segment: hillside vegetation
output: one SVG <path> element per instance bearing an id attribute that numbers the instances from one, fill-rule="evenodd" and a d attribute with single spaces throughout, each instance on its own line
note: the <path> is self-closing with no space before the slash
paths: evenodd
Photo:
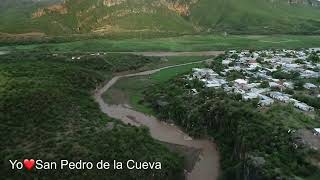
<path id="1" fill-rule="evenodd" d="M 152 61 L 141 56 L 123 55 L 91 56 L 81 55 L 81 59 L 73 60 L 72 56 L 79 57 L 79 54 L 62 54 L 53 56 L 47 53 L 32 52 L 34 53 L 17 53 L 0 56 L 0 117 L 1 147 L 0 151 L 1 161 L 0 176 L 4 179 L 101 179 L 101 177 L 108 177 L 108 179 L 147 179 L 178 179 L 182 177 L 183 160 L 180 156 L 167 150 L 164 146 L 152 139 L 147 129 L 128 126 L 109 118 L 101 112 L 91 96 L 96 86 L 110 77 L 113 72 L 134 70 Z M 11 166 L 8 160 L 16 160 L 20 161 L 26 158 L 31 158 L 57 162 L 63 159 L 76 162 L 80 160 L 85 161 L 97 162 L 101 160 L 108 161 L 115 159 L 119 161 L 125 161 L 132 159 L 139 161 L 162 161 L 162 170 L 129 170 L 125 168 L 117 171 L 113 170 L 34 170 L 30 172 L 24 170 L 9 170 Z"/>
<path id="2" fill-rule="evenodd" d="M 42 32 L 51 35 L 61 35 L 79 33 L 124 33 L 131 32 L 148 33 L 152 32 L 161 33 L 169 33 L 190 34 L 208 32 L 223 32 L 237 34 L 272 34 L 276 33 L 287 34 L 319 34 L 320 20 L 320 10 L 317 1 L 303 0 L 293 0 L 288 2 L 287 0 L 89 0 L 66 0 L 65 2 L 48 5 L 44 2 L 38 3 L 30 3 L 23 9 L 19 6 L 10 6 L 0 13 L 4 18 L 0 23 L 0 32 L 13 33 Z"/>
<path id="3" fill-rule="evenodd" d="M 313 33 L 319 33 L 320 22 L 318 18 L 320 14 L 320 9 L 314 8 L 307 5 L 299 4 L 288 4 L 288 0 L 277 0 L 273 1 L 269 0 L 202 0 L 192 8 L 191 18 L 193 22 L 207 28 L 211 31 L 225 31 L 231 33 L 254 34 L 285 33 L 302 33 L 306 34 Z"/>

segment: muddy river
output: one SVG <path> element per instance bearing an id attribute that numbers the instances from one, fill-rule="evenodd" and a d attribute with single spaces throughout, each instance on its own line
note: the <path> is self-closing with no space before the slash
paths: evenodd
<path id="1" fill-rule="evenodd" d="M 101 88 L 96 91 L 95 96 L 95 100 L 99 103 L 100 109 L 110 117 L 118 119 L 127 124 L 129 123 L 136 126 L 145 126 L 149 128 L 152 137 L 157 140 L 173 144 L 176 144 L 194 148 L 200 149 L 200 156 L 193 169 L 187 175 L 187 180 L 216 180 L 218 176 L 219 170 L 219 154 L 217 150 L 216 145 L 211 141 L 204 139 L 193 139 L 185 133 L 177 126 L 168 124 L 153 117 L 134 110 L 130 108 L 123 105 L 109 105 L 103 100 L 102 95 L 104 93 L 121 78 L 136 76 L 150 75 L 163 69 L 186 65 L 191 64 L 190 62 L 185 64 L 175 65 L 148 71 L 126 75 L 114 77 Z"/>

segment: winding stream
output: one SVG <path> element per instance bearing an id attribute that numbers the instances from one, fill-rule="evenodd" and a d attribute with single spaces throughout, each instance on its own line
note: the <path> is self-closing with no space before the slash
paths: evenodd
<path id="1" fill-rule="evenodd" d="M 219 154 L 217 150 L 216 145 L 211 141 L 204 139 L 193 139 L 183 132 L 178 126 L 170 125 L 155 118 L 155 117 L 147 115 L 129 108 L 122 105 L 110 105 L 104 102 L 102 95 L 104 93 L 117 82 L 120 78 L 138 76 L 149 75 L 157 72 L 161 70 L 191 64 L 198 63 L 200 62 L 191 62 L 193 63 L 188 63 L 170 66 L 152 70 L 136 73 L 120 76 L 115 76 L 101 88 L 96 91 L 94 96 L 96 101 L 98 102 L 101 110 L 109 116 L 120 120 L 127 124 L 129 123 L 136 126 L 145 126 L 149 128 L 152 137 L 157 140 L 174 144 L 183 145 L 189 147 L 200 149 L 201 151 L 199 159 L 196 163 L 192 171 L 187 173 L 187 180 L 215 180 L 218 178 L 219 168 Z"/>

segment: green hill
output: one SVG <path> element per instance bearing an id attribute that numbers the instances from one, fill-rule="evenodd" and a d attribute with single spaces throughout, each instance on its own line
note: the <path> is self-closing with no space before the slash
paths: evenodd
<path id="1" fill-rule="evenodd" d="M 307 4 L 288 4 L 288 0 L 276 0 L 272 2 L 271 0 L 201 0 L 198 4 L 193 7 L 191 19 L 195 23 L 214 31 L 224 31 L 232 33 L 246 33 L 251 34 L 260 33 L 264 34 L 273 33 L 320 33 L 320 22 L 318 17 L 320 17 L 320 9 L 310 6 Z"/>
<path id="2" fill-rule="evenodd" d="M 320 15 L 319 2 L 315 0 L 220 0 L 89 0 L 66 0 L 65 2 L 45 1 L 36 2 L 29 0 L 24 0 L 24 6 L 6 7 L 0 14 L 3 18 L 0 22 L 0 32 L 7 33 L 17 33 L 40 32 L 52 35 L 63 34 L 92 33 L 126 33 L 130 32 L 149 33 L 171 33 L 190 34 L 204 32 L 223 32 L 237 34 L 320 34 Z"/>

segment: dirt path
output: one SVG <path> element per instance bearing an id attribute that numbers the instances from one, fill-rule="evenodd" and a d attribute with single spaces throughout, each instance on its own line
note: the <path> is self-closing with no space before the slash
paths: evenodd
<path id="1" fill-rule="evenodd" d="M 150 51 L 152 52 L 115 52 L 114 53 L 134 54 L 136 55 L 149 56 L 159 57 L 172 56 L 216 56 L 224 53 L 224 51 L 208 51 L 190 52 L 159 52 L 153 51 L 155 52 Z M 112 51 L 108 53 L 113 53 Z"/>
<path id="2" fill-rule="evenodd" d="M 122 105 L 110 105 L 105 103 L 102 97 L 102 94 L 109 90 L 120 78 L 136 76 L 150 75 L 161 70 L 191 64 L 198 63 L 200 62 L 194 62 L 183 64 L 170 66 L 152 70 L 136 73 L 121 76 L 117 76 L 113 78 L 100 89 L 97 90 L 94 96 L 99 105 L 101 110 L 109 116 L 120 120 L 127 124 L 131 123 L 129 124 L 136 126 L 144 126 L 148 127 L 153 138 L 164 142 L 181 145 L 194 148 L 201 149 L 199 160 L 195 165 L 192 171 L 187 173 L 187 180 L 215 180 L 217 179 L 220 167 L 219 164 L 219 154 L 217 150 L 216 145 L 212 142 L 208 140 L 204 139 L 193 139 L 183 132 L 179 127 L 165 123 L 159 120 L 152 116 L 146 115 L 140 112 L 131 109 Z"/>
<path id="3" fill-rule="evenodd" d="M 0 55 L 4 55 L 10 53 L 7 51 L 0 51 Z"/>

